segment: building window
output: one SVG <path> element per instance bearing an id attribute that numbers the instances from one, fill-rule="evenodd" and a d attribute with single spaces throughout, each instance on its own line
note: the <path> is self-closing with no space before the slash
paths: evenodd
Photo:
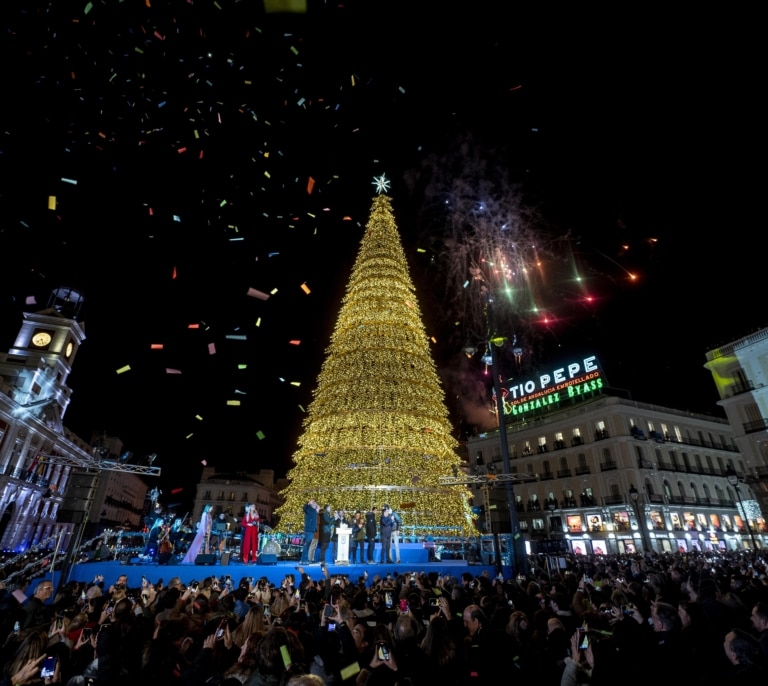
<path id="1" fill-rule="evenodd" d="M 572 430 L 572 445 L 579 445 L 583 444 L 583 438 L 580 431 L 580 427 L 577 427 Z"/>
<path id="2" fill-rule="evenodd" d="M 608 432 L 604 421 L 601 420 L 595 423 L 595 436 L 596 440 L 601 440 L 609 437 Z"/>
<path id="3" fill-rule="evenodd" d="M 234 491 L 230 491 L 228 500 L 234 502 L 236 498 L 235 492 Z"/>
<path id="4" fill-rule="evenodd" d="M 547 452 L 547 444 L 546 437 L 539 437 L 538 440 L 538 452 L 540 453 Z"/>

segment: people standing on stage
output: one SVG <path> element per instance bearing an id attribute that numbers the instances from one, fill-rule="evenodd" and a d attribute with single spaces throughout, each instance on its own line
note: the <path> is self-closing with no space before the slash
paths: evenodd
<path id="1" fill-rule="evenodd" d="M 400 556 L 400 541 L 402 522 L 401 516 L 395 511 L 391 509 L 391 514 L 394 523 L 392 529 L 391 538 L 392 550 L 395 563 L 400 564 L 401 559 Z"/>
<path id="2" fill-rule="evenodd" d="M 319 534 L 318 539 L 318 544 L 320 549 L 319 556 L 321 564 L 326 562 L 326 553 L 332 537 L 334 522 L 330 504 L 326 504 L 319 514 L 318 530 Z"/>
<path id="3" fill-rule="evenodd" d="M 392 564 L 391 553 L 391 539 L 394 522 L 392 515 L 392 511 L 388 504 L 383 504 L 382 513 L 380 520 L 381 557 L 381 563 Z"/>
<path id="4" fill-rule="evenodd" d="M 371 564 L 375 564 L 375 544 L 377 533 L 378 521 L 377 523 L 378 510 L 377 506 L 373 506 L 370 511 L 366 512 L 365 518 L 367 550 L 366 555 L 366 561 Z"/>
<path id="5" fill-rule="evenodd" d="M 304 540 L 300 564 L 305 565 L 311 564 L 314 560 L 314 548 L 312 546 L 317 528 L 319 506 L 314 499 L 310 499 L 303 505 L 304 517 Z"/>
<path id="6" fill-rule="evenodd" d="M 332 559 L 334 562 L 339 559 L 338 556 L 338 532 L 339 528 L 349 528 L 350 524 L 349 520 L 344 510 L 338 510 L 335 514 L 333 531 L 331 539 L 332 547 Z"/>
<path id="7" fill-rule="evenodd" d="M 246 564 L 251 564 L 251 555 L 255 564 L 258 558 L 258 543 L 260 516 L 254 502 L 247 506 L 246 511 L 241 521 L 242 531 L 242 561 Z"/>
<path id="8" fill-rule="evenodd" d="M 365 521 L 360 510 L 357 510 L 355 513 L 351 523 L 352 532 L 350 536 L 350 552 L 349 557 L 350 563 L 354 564 L 363 563 L 365 559 Z"/>
<path id="9" fill-rule="evenodd" d="M 206 504 L 203 509 L 195 537 L 181 563 L 194 563 L 203 548 L 204 554 L 209 554 L 209 546 L 212 523 L 211 511 L 212 507 L 210 504 Z"/>

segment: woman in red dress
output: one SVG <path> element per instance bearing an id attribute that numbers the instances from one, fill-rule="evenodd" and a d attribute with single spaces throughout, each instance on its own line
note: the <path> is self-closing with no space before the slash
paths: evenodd
<path id="1" fill-rule="evenodd" d="M 242 531 L 242 561 L 247 564 L 251 562 L 251 553 L 253 556 L 253 562 L 256 563 L 258 556 L 258 544 L 260 516 L 254 503 L 250 503 L 247 507 L 244 515 L 241 521 Z"/>

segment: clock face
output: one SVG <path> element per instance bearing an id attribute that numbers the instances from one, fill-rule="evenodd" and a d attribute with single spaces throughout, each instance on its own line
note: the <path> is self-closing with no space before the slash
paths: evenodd
<path id="1" fill-rule="evenodd" d="M 34 334 L 31 340 L 33 345 L 40 347 L 44 347 L 50 344 L 52 337 L 50 333 L 41 331 Z"/>
<path id="2" fill-rule="evenodd" d="M 73 348 L 73 342 L 69 341 L 66 346 L 65 351 L 65 355 L 67 358 L 72 354 Z"/>

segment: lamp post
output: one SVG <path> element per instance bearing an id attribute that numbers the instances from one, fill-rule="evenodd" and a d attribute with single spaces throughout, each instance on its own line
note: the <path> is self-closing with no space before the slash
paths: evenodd
<path id="1" fill-rule="evenodd" d="M 751 540 L 753 550 L 756 551 L 758 549 L 752 529 L 749 523 L 748 515 L 746 511 L 740 494 L 739 483 L 739 478 L 732 466 L 729 465 L 726 471 L 726 477 L 730 485 L 734 487 L 747 530 Z"/>
<path id="2" fill-rule="evenodd" d="M 634 485 L 630 485 L 629 494 L 632 501 L 641 535 L 644 548 L 644 552 L 650 552 L 651 548 L 648 537 L 647 526 L 644 520 L 644 516 L 641 516 L 641 503 L 639 502 L 640 494 Z"/>
<path id="3" fill-rule="evenodd" d="M 508 475 L 511 473 L 508 438 L 505 425 L 504 414 L 504 405 L 501 391 L 498 367 L 497 338 L 495 330 L 495 321 L 493 309 L 493 298 L 489 295 L 487 299 L 487 307 L 486 311 L 489 335 L 488 345 L 490 349 L 494 392 L 495 396 L 499 430 L 501 454 L 504 473 Z M 511 537 L 508 548 L 512 551 L 514 574 L 527 574 L 529 566 L 524 541 L 520 531 L 512 482 L 508 480 L 505 482 L 507 505 L 509 510 Z"/>

